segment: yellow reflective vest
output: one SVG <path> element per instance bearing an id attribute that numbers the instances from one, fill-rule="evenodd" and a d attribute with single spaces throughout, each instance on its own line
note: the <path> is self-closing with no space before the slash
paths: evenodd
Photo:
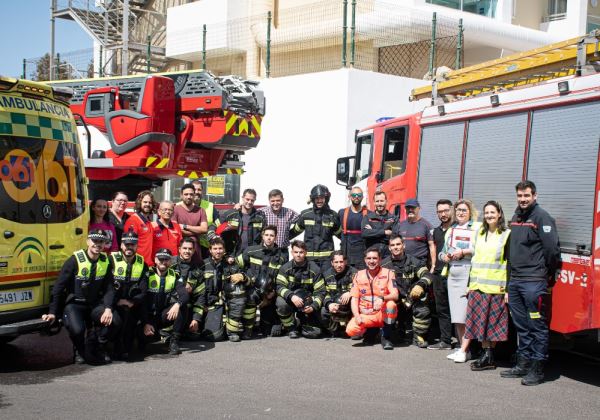
<path id="1" fill-rule="evenodd" d="M 469 290 L 477 290 L 484 293 L 493 294 L 502 294 L 506 293 L 507 270 L 507 261 L 505 253 L 505 247 L 510 235 L 510 230 L 506 230 L 501 233 L 495 232 L 486 232 L 479 231 L 475 241 L 474 254 L 471 260 L 471 267 L 469 285 Z"/>
<path id="2" fill-rule="evenodd" d="M 208 226 L 214 223 L 213 217 L 214 211 L 214 204 L 207 200 L 200 200 L 200 207 L 205 210 L 206 213 Z M 209 246 L 209 242 L 208 238 L 206 234 L 200 234 L 198 240 L 199 238 L 199 244 L 207 249 Z"/>
<path id="3" fill-rule="evenodd" d="M 80 281 L 87 280 L 90 278 L 92 264 L 88 257 L 85 250 L 79 250 L 73 253 L 75 257 L 77 262 L 78 270 L 76 275 L 76 279 Z M 95 281 L 102 281 L 106 275 L 108 270 L 109 262 L 107 257 L 103 252 L 99 258 L 96 265 Z"/>

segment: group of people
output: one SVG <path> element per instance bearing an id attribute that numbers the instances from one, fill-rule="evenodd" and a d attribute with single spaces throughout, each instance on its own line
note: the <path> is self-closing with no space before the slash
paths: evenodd
<path id="1" fill-rule="evenodd" d="M 329 207 L 330 190 L 319 184 L 310 191 L 310 207 L 299 213 L 284 207 L 281 190 L 270 191 L 268 207 L 255 208 L 256 192 L 251 189 L 244 190 L 240 204 L 220 214 L 211 202 L 202 199 L 202 183 L 196 182 L 181 187 L 181 202 L 156 202 L 150 190 L 138 194 L 133 214 L 126 213 L 127 196 L 116 192 L 109 210 L 105 200 L 94 200 L 87 248 L 78 251 L 65 262 L 55 286 L 49 313 L 42 317 L 51 323 L 60 316 L 74 344 L 75 362 L 110 362 L 106 343 L 114 342 L 112 357 L 130 359 L 136 337 L 140 347 L 162 338 L 168 342 L 169 354 L 180 354 L 180 339 L 228 340 L 234 342 L 251 339 L 257 332 L 262 335 L 316 338 L 326 335 L 347 336 L 368 343 L 379 341 L 386 351 L 394 348 L 395 333 L 422 349 L 452 350 L 453 324 L 459 345 L 447 358 L 459 363 L 470 360 L 469 346 L 472 339 L 482 342 L 481 356 L 470 365 L 473 371 L 496 368 L 493 352 L 495 344 L 508 338 L 509 309 L 519 337 L 518 361 L 514 368 L 501 373 L 505 377 L 523 377 L 524 385 L 534 385 L 543 381 L 543 364 L 547 357 L 548 330 L 544 297 L 561 255 L 554 220 L 537 205 L 535 183 L 526 180 L 516 185 L 518 207 L 508 229 L 501 206 L 493 200 L 483 206 L 483 222 L 477 222 L 477 212 L 470 200 L 438 200 L 436 209 L 440 224 L 435 228 L 420 216 L 420 206 L 416 198 L 405 201 L 405 221 L 388 211 L 387 196 L 381 190 L 374 193 L 374 211 L 366 211 L 362 189 L 355 187 L 349 193 L 350 206 L 336 212 Z M 440 330 L 439 341 L 429 345 L 432 308 L 436 309 Z M 341 249 L 334 248 L 334 236 L 341 238 Z M 304 240 L 293 239 L 304 232 Z"/>

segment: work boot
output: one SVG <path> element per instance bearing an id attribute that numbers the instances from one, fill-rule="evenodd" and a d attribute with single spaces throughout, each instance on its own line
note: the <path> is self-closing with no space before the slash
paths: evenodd
<path id="1" fill-rule="evenodd" d="M 169 350 L 169 355 L 177 355 L 181 354 L 181 350 L 179 346 L 179 335 L 175 333 L 171 335 L 168 346 Z"/>
<path id="2" fill-rule="evenodd" d="M 252 338 L 252 330 L 251 328 L 248 328 L 244 329 L 244 330 L 241 338 L 244 340 L 251 340 Z"/>
<path id="3" fill-rule="evenodd" d="M 393 344 L 392 343 L 388 338 L 383 335 L 381 337 L 381 344 L 384 350 L 393 350 L 394 348 Z"/>
<path id="4" fill-rule="evenodd" d="M 76 348 L 74 351 L 73 363 L 76 364 L 80 365 L 81 364 L 85 364 L 86 360 L 85 359 Z"/>
<path id="5" fill-rule="evenodd" d="M 232 342 L 240 342 L 241 340 L 239 335 L 235 333 L 230 333 L 228 336 L 229 341 Z"/>
<path id="6" fill-rule="evenodd" d="M 513 378 L 524 377 L 528 373 L 531 366 L 532 361 L 521 356 L 518 356 L 517 360 L 517 364 L 513 367 L 511 369 L 500 372 L 500 376 L 504 378 Z"/>
<path id="7" fill-rule="evenodd" d="M 366 345 L 373 345 L 377 343 L 377 340 L 379 332 L 377 329 L 371 328 L 367 329 L 363 335 L 363 344 Z"/>
<path id="8" fill-rule="evenodd" d="M 544 361 L 538 360 L 533 360 L 530 367 L 529 371 L 521 381 L 521 384 L 527 386 L 533 386 L 541 384 L 544 380 Z"/>
<path id="9" fill-rule="evenodd" d="M 423 336 L 416 334 L 414 334 L 413 341 L 413 345 L 414 345 L 422 349 L 424 349 L 428 347 L 428 343 Z"/>
<path id="10" fill-rule="evenodd" d="M 270 335 L 272 337 L 280 337 L 282 334 L 282 325 L 280 324 L 276 324 L 271 326 Z"/>
<path id="11" fill-rule="evenodd" d="M 292 328 L 290 328 L 288 335 L 290 339 L 296 339 L 300 338 L 300 334 L 296 328 L 294 327 Z"/>
<path id="12" fill-rule="evenodd" d="M 484 348 L 482 354 L 480 358 L 471 363 L 470 367 L 472 371 L 480 371 L 485 370 L 496 369 L 493 353 L 493 348 Z"/>
<path id="13" fill-rule="evenodd" d="M 428 346 L 427 349 L 432 350 L 451 350 L 452 348 L 453 347 L 449 344 L 443 341 L 439 341 L 438 343 L 431 345 Z"/>

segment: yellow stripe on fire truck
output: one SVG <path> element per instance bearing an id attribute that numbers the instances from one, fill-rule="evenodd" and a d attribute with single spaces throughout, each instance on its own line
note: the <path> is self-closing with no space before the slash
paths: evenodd
<path id="1" fill-rule="evenodd" d="M 253 138 L 260 137 L 262 117 L 258 116 L 253 116 L 248 119 L 241 117 L 230 111 L 225 111 L 224 115 L 226 120 L 226 134 L 234 136 L 247 136 Z"/>
<path id="2" fill-rule="evenodd" d="M 165 167 L 166 167 L 169 162 L 169 158 L 162 158 L 154 156 L 153 156 L 146 158 L 146 162 L 145 167 L 148 168 L 152 167 L 153 168 L 161 169 Z"/>

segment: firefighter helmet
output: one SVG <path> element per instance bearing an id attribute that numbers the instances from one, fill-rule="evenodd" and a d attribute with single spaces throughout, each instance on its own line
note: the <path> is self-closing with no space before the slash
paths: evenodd
<path id="1" fill-rule="evenodd" d="M 312 188 L 310 194 L 310 198 L 311 202 L 315 202 L 313 201 L 318 197 L 324 197 L 326 201 L 326 203 L 329 203 L 329 200 L 331 195 L 329 189 L 325 186 L 321 184 L 318 184 Z"/>
<path id="2" fill-rule="evenodd" d="M 351 318 L 352 312 L 351 314 L 351 309 L 349 303 L 345 305 L 341 303 L 341 294 L 334 299 L 335 300 L 331 303 L 335 303 L 339 305 L 337 313 L 331 313 L 331 317 L 333 321 L 338 322 L 342 322 L 347 321 Z"/>
<path id="3" fill-rule="evenodd" d="M 250 300 L 256 304 L 258 304 L 262 301 L 266 294 L 273 291 L 273 282 L 271 278 L 265 273 L 261 272 L 254 282 L 254 287 L 250 295 Z"/>
<path id="4" fill-rule="evenodd" d="M 225 250 L 227 254 L 233 255 L 235 251 L 239 239 L 238 228 L 227 222 L 222 223 L 216 228 L 215 233 L 222 238 L 225 243 Z"/>
<path id="5" fill-rule="evenodd" d="M 312 306 L 313 300 L 311 293 L 304 289 L 298 289 L 293 291 L 293 294 L 298 297 L 302 299 L 304 303 L 304 307 Z"/>

